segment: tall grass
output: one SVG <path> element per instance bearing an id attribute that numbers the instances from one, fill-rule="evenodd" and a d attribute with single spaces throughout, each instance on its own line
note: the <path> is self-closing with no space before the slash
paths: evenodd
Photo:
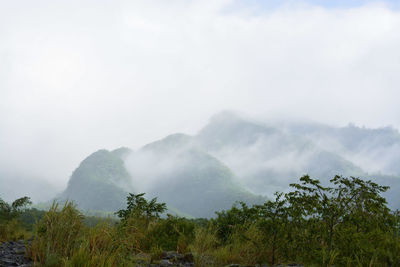
<path id="1" fill-rule="evenodd" d="M 44 266 L 120 266 L 126 257 L 127 253 L 122 248 L 117 228 L 111 223 L 103 221 L 94 227 L 88 227 L 84 225 L 84 217 L 71 202 L 66 202 L 64 206 L 60 209 L 58 204 L 54 203 L 36 227 L 35 235 L 30 252 L 34 261 Z"/>
<path id="2" fill-rule="evenodd" d="M 158 219 L 148 220 L 147 218 L 131 216 L 122 223 L 115 223 L 115 221 L 106 221 L 100 220 L 96 226 L 89 227 L 84 224 L 84 217 L 72 203 L 68 202 L 61 208 L 55 202 L 37 225 L 35 231 L 35 236 L 30 249 L 30 254 L 35 262 L 43 266 L 136 266 L 136 262 L 147 263 L 160 259 L 163 251 L 168 250 L 186 250 L 194 236 L 194 232 L 191 235 L 191 228 L 194 231 L 194 225 L 183 219 L 170 216 L 166 219 Z"/>
<path id="3" fill-rule="evenodd" d="M 270 253 L 268 249 L 267 250 L 268 243 L 264 242 L 262 233 L 259 230 L 255 225 L 249 225 L 249 227 L 244 227 L 233 232 L 232 236 L 225 243 L 220 241 L 217 236 L 215 228 L 211 225 L 207 228 L 199 228 L 196 232 L 196 238 L 190 247 L 195 256 L 195 261 L 197 266 L 222 266 L 235 263 L 235 264 L 252 265 L 266 263 Z"/>
<path id="4" fill-rule="evenodd" d="M 49 266 L 53 265 L 54 266 L 62 264 L 63 260 L 71 257 L 74 251 L 78 249 L 82 241 L 84 230 L 83 217 L 77 209 L 73 206 L 71 202 L 66 202 L 60 212 L 58 209 L 59 207 L 57 203 L 53 203 L 51 207 L 36 227 L 35 237 L 32 243 L 31 250 L 32 257 L 34 261 Z"/>

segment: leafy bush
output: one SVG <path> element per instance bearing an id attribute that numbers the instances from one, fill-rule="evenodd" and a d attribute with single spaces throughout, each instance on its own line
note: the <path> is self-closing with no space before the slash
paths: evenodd
<path id="1" fill-rule="evenodd" d="M 193 242 L 195 235 L 195 224 L 191 221 L 184 218 L 180 218 L 175 216 L 168 215 L 167 219 L 162 219 L 152 226 L 148 234 L 151 239 L 152 246 L 158 247 L 164 250 L 169 251 L 174 250 L 181 253 L 187 253 L 189 245 Z"/>
<path id="2" fill-rule="evenodd" d="M 119 218 L 124 222 L 133 216 L 137 217 L 144 218 L 149 221 L 153 219 L 158 219 L 162 213 L 166 210 L 166 203 L 157 203 L 157 198 L 153 198 L 151 201 L 147 201 L 144 197 L 145 193 L 137 194 L 137 195 L 130 193 L 127 198 L 127 209 L 122 209 L 116 212 Z"/>

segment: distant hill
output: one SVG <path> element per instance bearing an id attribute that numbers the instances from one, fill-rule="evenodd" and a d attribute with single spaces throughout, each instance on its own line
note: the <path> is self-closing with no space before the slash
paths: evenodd
<path id="1" fill-rule="evenodd" d="M 74 171 L 69 181 L 66 189 L 59 197 L 60 200 L 72 200 L 82 209 L 88 210 L 109 211 L 116 211 L 121 208 L 125 207 L 125 198 L 127 194 L 126 188 L 131 187 L 131 179 L 129 174 L 124 167 L 123 157 L 129 150 L 123 149 L 119 149 L 111 152 L 106 150 L 100 150 L 92 154 L 82 161 L 78 168 Z"/>
<path id="2" fill-rule="evenodd" d="M 373 180 L 383 185 L 389 185 L 393 189 L 385 194 L 391 207 L 400 209 L 400 199 L 396 193 L 400 188 L 400 137 L 399 131 L 392 128 L 373 129 L 361 128 L 351 125 L 340 128 L 308 122 L 264 122 L 246 118 L 231 112 L 223 112 L 212 117 L 209 123 L 195 135 L 173 134 L 144 146 L 135 151 L 123 147 L 114 151 L 100 150 L 87 157 L 73 173 L 69 181 L 67 189 L 60 195 L 60 199 L 72 199 L 84 210 L 116 211 L 125 205 L 125 197 L 128 192 L 138 193 L 145 192 L 148 198 L 158 197 L 159 201 L 166 202 L 171 212 L 197 217 L 212 217 L 215 211 L 229 208 L 237 201 L 243 201 L 249 204 L 260 203 L 277 191 L 287 191 L 290 183 L 297 182 L 300 177 L 305 174 L 325 182 L 337 175 L 354 176 Z"/>
<path id="3" fill-rule="evenodd" d="M 390 127 L 386 127 L 374 129 L 363 127 L 358 127 L 353 124 L 338 128 L 320 124 L 312 123 L 295 123 L 285 123 L 284 127 L 289 133 L 300 135 L 310 139 L 321 147 L 334 153 L 339 154 L 368 172 L 377 173 L 382 173 L 400 176 L 400 134 L 397 129 Z"/>
<path id="4" fill-rule="evenodd" d="M 231 171 L 216 159 L 206 153 L 189 146 L 191 137 L 183 135 L 174 135 L 148 145 L 138 151 L 133 152 L 128 149 L 120 149 L 112 151 L 100 150 L 92 154 L 82 161 L 78 168 L 74 171 L 68 183 L 67 189 L 57 198 L 61 200 L 73 200 L 81 209 L 96 211 L 115 211 L 125 206 L 126 195 L 130 192 L 138 193 L 145 192 L 147 198 L 158 197 L 159 201 L 166 202 L 169 207 L 169 212 L 196 217 L 212 217 L 217 210 L 228 209 L 237 201 L 244 201 L 250 204 L 262 203 L 265 198 L 257 197 L 234 183 L 233 175 Z M 125 167 L 124 158 L 129 166 L 134 165 L 134 169 L 129 173 Z M 148 186 L 144 186 L 147 182 Z"/>
<path id="5" fill-rule="evenodd" d="M 206 126 L 200 131 L 196 137 L 197 142 L 211 154 L 226 164 L 250 190 L 257 193 L 270 195 L 277 191 L 283 191 L 287 189 L 289 183 L 293 183 L 305 173 L 321 180 L 328 180 L 336 174 L 362 176 L 366 173 L 363 170 L 339 154 L 331 152 L 315 143 L 305 135 L 287 131 L 275 125 L 270 125 L 244 118 L 231 112 L 224 112 L 214 116 Z"/>
<path id="6" fill-rule="evenodd" d="M 133 179 L 133 183 L 140 187 L 139 191 L 148 192 L 150 196 L 158 197 L 160 201 L 165 202 L 183 212 L 196 217 L 212 217 L 216 211 L 230 208 L 237 201 L 243 201 L 249 204 L 261 203 L 266 199 L 258 197 L 246 190 L 242 186 L 238 184 L 231 170 L 216 158 L 210 155 L 195 144 L 193 138 L 189 136 L 181 134 L 175 134 L 158 141 L 145 146 L 141 150 L 134 152 L 127 158 L 126 163 Z"/>

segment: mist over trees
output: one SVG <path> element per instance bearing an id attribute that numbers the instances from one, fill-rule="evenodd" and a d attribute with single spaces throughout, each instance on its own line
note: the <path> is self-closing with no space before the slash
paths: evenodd
<path id="1" fill-rule="evenodd" d="M 290 190 L 287 185 L 296 181 L 297 177 L 307 174 L 312 178 L 320 180 L 322 185 L 328 184 L 330 179 L 336 175 L 359 177 L 372 180 L 380 184 L 392 186 L 391 190 L 383 193 L 392 209 L 400 208 L 400 201 L 396 193 L 400 188 L 400 173 L 395 173 L 397 153 L 390 158 L 390 152 L 400 144 L 400 133 L 392 128 L 374 129 L 360 128 L 352 125 L 342 128 L 336 128 L 316 123 L 282 121 L 278 122 L 257 120 L 229 112 L 222 112 L 211 118 L 209 123 L 193 136 L 182 134 L 173 134 L 135 150 L 121 148 L 113 151 L 99 150 L 84 160 L 71 176 L 67 189 L 56 198 L 60 200 L 74 200 L 81 209 L 108 211 L 122 208 L 125 195 L 129 192 L 146 192 L 146 196 L 150 198 L 157 197 L 160 201 L 168 203 L 169 212 L 190 217 L 213 217 L 216 210 L 228 209 L 238 200 L 250 205 L 262 203 L 277 191 L 286 192 Z M 378 174 L 369 172 L 355 163 L 374 157 L 383 151 L 387 151 L 386 157 L 391 159 Z M 363 159 L 353 160 L 354 155 L 363 155 L 363 151 L 369 151 L 372 156 L 365 155 Z M 387 175 L 385 171 L 396 174 Z"/>

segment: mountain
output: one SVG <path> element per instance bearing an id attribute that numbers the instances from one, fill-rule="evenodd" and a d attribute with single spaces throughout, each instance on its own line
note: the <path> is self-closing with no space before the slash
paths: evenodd
<path id="1" fill-rule="evenodd" d="M 86 210 L 109 211 L 115 211 L 125 207 L 125 198 L 127 194 L 126 188 L 131 187 L 131 179 L 129 173 L 125 170 L 123 158 L 130 150 L 123 148 L 114 151 L 100 150 L 92 154 L 82 161 L 78 168 L 75 170 L 69 180 L 67 188 L 58 198 L 60 200 L 72 200 L 77 204 L 79 208 Z"/>
<path id="2" fill-rule="evenodd" d="M 391 188 L 384 195 L 393 209 L 400 209 L 400 199 L 397 193 L 400 189 L 400 134 L 398 130 L 390 127 L 371 129 L 350 124 L 344 127 L 334 127 L 318 123 L 300 121 L 273 121 L 265 122 L 246 118 L 231 112 L 223 112 L 212 117 L 210 121 L 196 136 L 197 142 L 211 154 L 226 164 L 252 192 L 269 196 L 275 191 L 287 191 L 289 183 L 296 182 L 302 175 L 307 174 L 324 182 L 336 175 L 353 176 L 371 180 L 383 185 L 387 185 Z"/>
<path id="3" fill-rule="evenodd" d="M 135 152 L 125 148 L 112 151 L 100 150 L 92 154 L 82 161 L 78 168 L 74 171 L 68 183 L 67 189 L 57 198 L 61 200 L 72 199 L 81 209 L 96 211 L 115 211 L 125 206 L 126 195 L 130 192 L 136 193 L 145 192 L 147 198 L 158 197 L 159 201 L 167 203 L 170 213 L 184 214 L 191 217 L 212 217 L 217 210 L 228 209 L 237 201 L 244 201 L 250 204 L 262 203 L 264 198 L 258 197 L 247 191 L 239 185 L 235 184 L 232 172 L 218 160 L 195 147 L 190 145 L 192 138 L 186 135 L 176 134 L 167 137 L 159 141 L 147 145 Z"/>
<path id="4" fill-rule="evenodd" d="M 125 198 L 128 192 L 138 193 L 145 192 L 148 198 L 158 197 L 159 201 L 167 203 L 170 211 L 196 217 L 212 217 L 215 211 L 230 208 L 235 201 L 243 201 L 249 204 L 260 203 L 277 191 L 288 191 L 290 183 L 297 182 L 300 177 L 306 174 L 325 183 L 336 175 L 353 176 L 372 180 L 393 187 L 385 194 L 392 208 L 400 208 L 400 200 L 396 193 L 400 188 L 399 166 L 400 154 L 400 136 L 398 131 L 389 127 L 378 129 L 361 128 L 351 125 L 344 127 L 334 127 L 322 124 L 306 122 L 271 122 L 259 121 L 229 112 L 223 112 L 214 116 L 196 135 L 174 134 L 146 145 L 135 151 L 123 147 L 114 151 L 100 150 L 87 157 L 72 174 L 66 190 L 60 195 L 60 199 L 73 199 L 81 209 L 115 211 L 125 206 Z"/>
<path id="5" fill-rule="evenodd" d="M 374 129 L 363 127 L 358 127 L 353 124 L 350 124 L 344 127 L 335 127 L 314 123 L 292 123 L 284 123 L 284 128 L 291 133 L 301 135 L 313 140 L 317 144 L 327 150 L 341 155 L 359 166 L 370 173 L 382 173 L 400 176 L 400 134 L 398 130 L 392 127 L 385 127 Z"/>
<path id="6" fill-rule="evenodd" d="M 270 195 L 277 191 L 287 190 L 289 183 L 296 182 L 303 174 L 308 174 L 323 181 L 330 179 L 336 174 L 359 176 L 366 174 L 363 170 L 339 154 L 332 152 L 321 147 L 305 135 L 287 131 L 275 125 L 271 125 L 245 118 L 230 112 L 224 112 L 214 116 L 210 121 L 196 136 L 198 144 L 229 167 L 250 190 L 256 193 Z"/>
<path id="7" fill-rule="evenodd" d="M 220 161 L 203 150 L 194 143 L 195 140 L 189 136 L 181 134 L 173 134 L 159 141 L 146 145 L 140 150 L 131 154 L 126 161 L 126 165 L 132 176 L 133 182 L 141 191 L 148 192 L 149 196 L 154 197 L 158 197 L 160 201 L 164 202 L 176 208 L 180 211 L 191 215 L 195 217 L 209 217 L 213 216 L 215 211 L 229 208 L 237 201 L 243 201 L 249 204 L 262 203 L 265 199 L 254 195 L 238 184 L 231 170 Z"/>

